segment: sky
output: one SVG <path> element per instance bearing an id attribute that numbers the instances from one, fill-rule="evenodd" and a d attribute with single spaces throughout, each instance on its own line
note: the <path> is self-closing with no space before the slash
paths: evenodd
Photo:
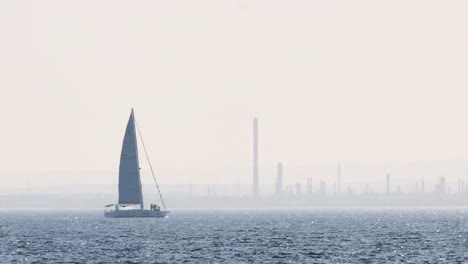
<path id="1" fill-rule="evenodd" d="M 289 1 L 219 1 L 167 1 L 0 1 L 0 132 L 0 183 L 15 183 L 14 174 L 45 173 L 43 177 L 30 178 L 31 182 L 52 182 L 59 179 L 46 173 L 71 172 L 117 171 L 126 122 L 133 107 L 154 167 L 163 170 L 189 170 L 221 168 L 249 168 L 252 163 L 252 122 L 255 115 L 259 120 L 259 166 L 273 168 L 279 160 L 290 166 L 303 166 L 323 162 L 412 162 L 468 159 L 468 35 L 466 31 L 468 1 Z M 116 180 L 116 176 L 102 176 L 103 182 Z M 83 183 L 92 181 L 92 177 L 84 177 Z"/>

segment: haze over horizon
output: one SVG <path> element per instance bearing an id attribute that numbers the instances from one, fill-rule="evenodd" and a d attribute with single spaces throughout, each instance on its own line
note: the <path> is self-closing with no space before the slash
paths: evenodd
<path id="1" fill-rule="evenodd" d="M 123 135 L 130 111 L 133 107 L 153 164 L 160 171 L 199 171 L 205 169 L 252 168 L 252 118 L 259 118 L 259 146 L 260 182 L 273 184 L 275 165 L 281 160 L 287 168 L 344 162 L 373 164 L 416 163 L 431 161 L 454 161 L 458 177 L 464 177 L 463 163 L 468 164 L 468 80 L 465 75 L 468 69 L 468 35 L 464 34 L 468 19 L 465 13 L 468 3 L 464 1 L 289 1 L 286 6 L 283 1 L 142 1 L 137 4 L 123 1 L 82 1 L 78 2 L 48 1 L 5 1 L 0 3 L 0 83 L 1 95 L 0 180 L 3 186 L 24 184 L 24 178 L 15 179 L 12 175 L 33 175 L 26 181 L 33 185 L 60 182 L 58 172 L 117 171 Z M 77 174 L 63 183 L 90 183 L 97 177 Z M 103 173 L 98 180 L 110 184 L 117 182 L 116 174 Z M 447 165 L 432 173 L 442 176 L 454 171 L 454 166 Z M 180 176 L 175 182 L 186 183 L 188 176 Z M 238 181 L 251 180 L 250 172 Z M 171 182 L 173 173 L 160 181 Z M 324 177 L 335 177 L 332 169 Z"/>

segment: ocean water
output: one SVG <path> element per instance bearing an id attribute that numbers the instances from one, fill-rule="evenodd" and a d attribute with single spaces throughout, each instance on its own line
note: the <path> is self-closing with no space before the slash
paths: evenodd
<path id="1" fill-rule="evenodd" d="M 468 263 L 468 209 L 458 208 L 454 209 L 335 209 L 255 210 L 173 211 L 170 217 L 165 219 L 107 219 L 99 212 L 70 211 L 66 212 L 10 212 L 0 211 L 0 263 Z"/>

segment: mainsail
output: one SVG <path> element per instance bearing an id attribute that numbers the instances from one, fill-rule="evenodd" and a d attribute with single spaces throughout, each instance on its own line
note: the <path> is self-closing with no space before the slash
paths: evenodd
<path id="1" fill-rule="evenodd" d="M 119 204 L 139 204 L 143 209 L 142 187 L 141 189 L 140 173 L 137 142 L 135 127 L 135 122 L 133 108 L 126 128 L 121 154 L 119 172 Z"/>

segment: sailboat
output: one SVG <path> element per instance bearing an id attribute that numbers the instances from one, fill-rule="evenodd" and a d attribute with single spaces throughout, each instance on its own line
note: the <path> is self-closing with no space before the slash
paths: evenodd
<path id="1" fill-rule="evenodd" d="M 157 182 L 139 129 L 136 123 L 133 108 L 132 110 L 127 125 L 122 147 L 119 171 L 118 200 L 118 204 L 110 204 L 105 206 L 105 217 L 117 218 L 134 217 L 166 217 L 168 213 Z M 137 130 L 140 137 L 142 145 L 146 155 L 159 195 L 163 208 L 155 204 L 151 204 L 150 209 L 144 209 L 143 196 L 140 175 L 140 168 L 138 152 L 137 135 Z"/>

